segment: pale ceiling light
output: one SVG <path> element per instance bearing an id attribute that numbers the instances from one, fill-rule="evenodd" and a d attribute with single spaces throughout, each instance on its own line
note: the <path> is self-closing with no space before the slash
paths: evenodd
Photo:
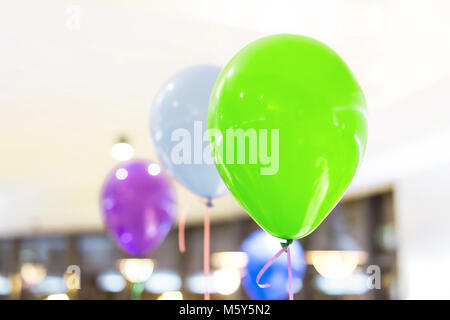
<path id="1" fill-rule="evenodd" d="M 329 279 L 343 278 L 352 274 L 358 265 L 364 263 L 367 258 L 367 253 L 360 251 L 349 251 L 327 250 L 318 250 L 314 251 L 310 251 L 306 252 L 306 262 L 313 265 L 319 274 Z"/>
<path id="2" fill-rule="evenodd" d="M 238 269 L 243 268 L 247 265 L 248 261 L 248 257 L 246 253 L 242 252 L 235 252 L 230 251 L 226 252 L 219 252 L 213 253 L 211 257 L 212 261 L 212 265 L 217 268 L 234 268 Z"/>
<path id="3" fill-rule="evenodd" d="M 149 259 L 143 259 L 134 258 L 130 259 L 123 259 L 119 260 L 119 269 L 123 276 L 129 281 L 133 283 L 141 283 L 147 281 L 153 272 L 154 264 L 153 260 Z"/>
<path id="4" fill-rule="evenodd" d="M 239 270 L 234 268 L 223 268 L 218 270 L 213 273 L 213 277 L 214 285 L 218 293 L 224 295 L 229 295 L 235 292 L 239 288 L 241 281 L 241 276 Z"/>
<path id="5" fill-rule="evenodd" d="M 0 275 L 0 295 L 7 295 L 11 293 L 12 289 L 12 285 L 11 280 L 7 277 Z"/>
<path id="6" fill-rule="evenodd" d="M 192 275 L 187 278 L 187 282 L 186 284 L 188 289 L 192 292 L 198 294 L 204 294 L 206 286 L 207 286 L 208 290 L 209 293 L 214 294 L 212 293 L 217 293 L 217 291 L 214 284 L 213 277 L 210 273 L 208 276 L 209 277 L 205 277 L 203 273 L 197 273 Z"/>
<path id="7" fill-rule="evenodd" d="M 365 274 L 361 273 L 355 273 L 343 278 L 333 279 L 328 279 L 320 275 L 317 275 L 314 280 L 316 287 L 325 293 L 329 295 L 358 295 L 363 294 L 369 290 L 367 283 L 369 276 Z"/>
<path id="8" fill-rule="evenodd" d="M 60 294 L 52 294 L 48 296 L 45 300 L 69 300 L 69 298 L 67 294 L 62 293 Z"/>
<path id="9" fill-rule="evenodd" d="M 181 292 L 179 291 L 168 291 L 164 293 L 158 297 L 158 300 L 183 300 L 183 296 Z"/>
<path id="10" fill-rule="evenodd" d="M 113 158 L 119 161 L 125 161 L 129 160 L 133 157 L 134 153 L 134 150 L 132 146 L 127 142 L 126 138 L 120 138 L 118 142 L 112 147 L 111 153 Z"/>
<path id="11" fill-rule="evenodd" d="M 65 279 L 63 277 L 59 276 L 49 275 L 51 276 L 46 276 L 44 280 L 37 284 L 30 286 L 29 289 L 33 294 L 38 295 L 46 295 L 60 293 L 66 293 L 68 289 L 66 285 Z"/>
<path id="12" fill-rule="evenodd" d="M 47 272 L 45 266 L 39 263 L 25 263 L 23 264 L 22 264 L 20 273 L 22 278 L 26 284 L 30 285 L 34 285 L 38 284 L 43 281 L 46 276 Z"/>
<path id="13" fill-rule="evenodd" d="M 173 292 L 174 291 L 178 291 L 181 289 L 182 281 L 180 276 L 175 272 L 168 270 L 156 270 L 150 277 L 146 283 L 145 282 L 145 287 L 146 291 L 156 294 L 161 294 L 167 291 Z"/>
<path id="14" fill-rule="evenodd" d="M 115 293 L 120 292 L 126 287 L 126 281 L 123 276 L 119 273 L 112 271 L 108 271 L 98 276 L 96 282 L 98 287 L 102 290 L 107 292 L 111 292 Z"/>

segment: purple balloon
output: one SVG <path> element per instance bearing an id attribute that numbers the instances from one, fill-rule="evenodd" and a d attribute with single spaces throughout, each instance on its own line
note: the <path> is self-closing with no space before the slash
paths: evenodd
<path id="1" fill-rule="evenodd" d="M 106 179 L 101 194 L 101 206 L 104 216 L 106 227 L 113 236 L 120 247 L 132 256 L 145 256 L 153 250 L 163 241 L 173 224 L 176 212 L 175 193 L 169 180 L 161 170 L 159 165 L 151 161 L 137 160 L 131 160 L 114 168 Z"/>

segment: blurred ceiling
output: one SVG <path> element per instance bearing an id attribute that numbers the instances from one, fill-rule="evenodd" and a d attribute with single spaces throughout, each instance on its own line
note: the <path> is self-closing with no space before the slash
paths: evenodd
<path id="1" fill-rule="evenodd" d="M 367 96 L 371 118 L 370 142 L 366 161 L 350 191 L 355 192 L 393 182 L 404 174 L 432 165 L 437 161 L 450 161 L 450 154 L 442 151 L 441 144 L 450 136 L 449 105 L 450 71 L 450 3 L 446 1 L 361 0 L 327 1 L 246 1 L 154 0 L 114 1 L 94 0 L 86 1 L 48 0 L 34 1 L 17 0 L 0 4 L 0 104 L 1 108 L 0 143 L 0 231 L 4 234 L 36 231 L 101 229 L 101 217 L 98 207 L 98 195 L 104 176 L 115 163 L 111 156 L 111 146 L 122 133 L 129 137 L 138 157 L 156 159 L 149 135 L 148 127 L 151 102 L 161 84 L 175 72 L 190 65 L 207 63 L 222 66 L 244 45 L 264 35 L 283 32 L 309 35 L 327 43 L 345 59 L 359 80 Z M 195 197 L 179 186 L 180 208 L 189 207 L 189 221 L 199 221 L 202 216 L 202 207 Z M 230 218 L 242 211 L 231 196 L 218 200 L 213 212 L 215 217 Z M 73 11 L 80 9 L 80 28 L 74 28 L 71 19 Z M 428 148 L 426 154 L 420 151 L 423 146 Z"/>

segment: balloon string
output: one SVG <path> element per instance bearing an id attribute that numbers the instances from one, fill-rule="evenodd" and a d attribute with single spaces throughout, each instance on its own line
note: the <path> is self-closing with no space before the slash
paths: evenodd
<path id="1" fill-rule="evenodd" d="M 212 203 L 209 199 L 205 206 L 204 223 L 204 237 L 203 268 L 205 281 L 205 285 L 204 300 L 210 300 L 209 287 L 209 283 L 210 261 L 210 225 L 209 208 L 212 207 Z"/>
<path id="2" fill-rule="evenodd" d="M 293 285 L 292 278 L 291 261 L 290 248 L 291 247 L 287 246 L 287 253 L 288 269 L 288 273 L 289 291 L 289 300 L 294 300 L 293 295 Z"/>
<path id="3" fill-rule="evenodd" d="M 188 210 L 188 208 L 183 208 L 180 214 L 178 232 L 178 240 L 179 250 L 182 254 L 183 253 L 186 251 L 185 244 L 185 228 L 186 214 Z"/>
<path id="4" fill-rule="evenodd" d="M 256 281 L 257 285 L 261 288 L 266 288 L 270 287 L 270 284 L 260 284 L 259 282 L 261 278 L 266 271 L 279 257 L 285 250 L 285 248 L 281 248 L 272 259 L 268 261 L 260 271 L 257 276 Z"/>
<path id="5" fill-rule="evenodd" d="M 289 300 L 293 300 L 293 288 L 292 279 L 291 262 L 289 245 L 293 242 L 289 239 L 287 243 L 282 243 L 282 248 L 277 252 L 273 258 L 268 261 L 260 271 L 257 276 L 256 281 L 257 285 L 261 288 L 266 288 L 270 287 L 270 284 L 260 284 L 260 280 L 263 275 L 272 264 L 280 257 L 283 252 L 287 252 L 288 268 L 289 296 Z"/>

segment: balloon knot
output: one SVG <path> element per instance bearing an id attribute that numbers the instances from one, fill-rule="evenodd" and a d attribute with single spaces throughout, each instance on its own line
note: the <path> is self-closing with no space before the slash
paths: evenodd
<path id="1" fill-rule="evenodd" d="M 212 200 L 211 199 L 207 199 L 206 206 L 209 206 L 207 207 L 212 208 L 213 206 Z"/>
<path id="2" fill-rule="evenodd" d="M 287 239 L 286 242 L 281 242 L 282 249 L 283 247 L 285 250 L 285 252 L 287 252 L 287 248 L 291 243 L 292 245 L 293 240 L 291 239 Z"/>

